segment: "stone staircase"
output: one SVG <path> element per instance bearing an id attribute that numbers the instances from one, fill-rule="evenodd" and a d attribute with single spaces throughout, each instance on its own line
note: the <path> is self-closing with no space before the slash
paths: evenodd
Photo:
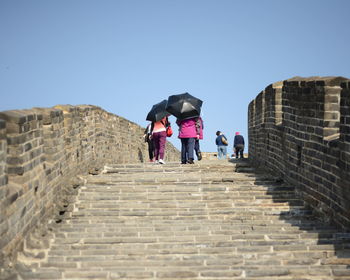
<path id="1" fill-rule="evenodd" d="M 106 167 L 103 174 L 85 176 L 86 183 L 78 188 L 75 201 L 62 210 L 56 220 L 45 228 L 36 231 L 26 240 L 23 252 L 19 255 L 14 274 L 7 274 L 7 279 L 225 279 L 267 280 L 282 279 L 308 280 L 350 279 L 350 236 L 318 221 L 295 195 L 293 187 L 284 185 L 274 178 L 252 173 L 250 167 L 237 167 L 236 162 L 207 160 L 193 165 L 181 165 L 177 163 L 162 165 L 149 164 L 113 165 Z"/>

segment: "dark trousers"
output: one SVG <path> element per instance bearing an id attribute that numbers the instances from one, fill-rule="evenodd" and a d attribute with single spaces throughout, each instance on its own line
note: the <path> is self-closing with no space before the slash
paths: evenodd
<path id="1" fill-rule="evenodd" d="M 182 143 L 181 150 L 181 161 L 182 163 L 186 163 L 188 159 L 194 159 L 194 154 L 195 138 L 181 138 L 181 145 Z"/>
<path id="2" fill-rule="evenodd" d="M 202 152 L 200 150 L 199 139 L 195 139 L 194 149 L 197 156 L 198 158 L 198 153 Z"/>
<path id="3" fill-rule="evenodd" d="M 148 143 L 148 148 L 149 158 L 151 161 L 154 157 L 154 144 L 152 139 L 150 139 L 146 142 Z"/>
<path id="4" fill-rule="evenodd" d="M 244 149 L 244 145 L 238 144 L 240 145 L 236 145 L 235 148 L 236 157 L 237 159 L 240 155 L 240 159 L 241 158 L 245 157 L 243 155 Z"/>

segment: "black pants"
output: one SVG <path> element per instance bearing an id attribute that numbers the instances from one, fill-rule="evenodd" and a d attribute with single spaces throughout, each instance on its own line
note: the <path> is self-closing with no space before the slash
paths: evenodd
<path id="1" fill-rule="evenodd" d="M 243 155 L 244 149 L 244 145 L 239 145 L 241 144 L 235 146 L 236 159 L 237 158 L 240 156 L 240 158 L 241 158 L 245 157 Z"/>
<path id="2" fill-rule="evenodd" d="M 198 154 L 202 151 L 200 151 L 199 139 L 197 139 L 195 140 L 194 149 L 197 156 L 198 158 Z"/>
<path id="3" fill-rule="evenodd" d="M 151 161 L 154 157 L 154 144 L 152 140 L 151 139 L 147 141 L 148 145 L 149 158 Z"/>

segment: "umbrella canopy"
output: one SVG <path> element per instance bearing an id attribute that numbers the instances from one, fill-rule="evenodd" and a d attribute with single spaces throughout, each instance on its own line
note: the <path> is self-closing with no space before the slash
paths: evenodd
<path id="1" fill-rule="evenodd" d="M 182 94 L 174 95 L 169 96 L 167 103 L 166 110 L 180 120 L 196 117 L 200 116 L 201 108 L 203 101 L 193 96 L 186 92 Z"/>
<path id="2" fill-rule="evenodd" d="M 169 115 L 170 115 L 169 112 L 166 111 L 167 100 L 164 100 L 154 105 L 153 106 L 151 110 L 149 112 L 146 118 L 146 120 L 148 120 L 154 122 L 159 121 L 165 117 Z"/>

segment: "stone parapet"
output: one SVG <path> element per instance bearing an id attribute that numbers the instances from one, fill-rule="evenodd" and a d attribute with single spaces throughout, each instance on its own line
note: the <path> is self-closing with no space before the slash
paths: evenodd
<path id="1" fill-rule="evenodd" d="M 52 108 L 35 108 L 28 110 L 17 110 L 0 112 L 0 252 L 0 265 L 4 260 L 4 256 L 10 256 L 20 248 L 24 238 L 39 222 L 47 221 L 61 205 L 66 186 L 72 183 L 77 175 L 96 172 L 106 164 L 117 163 L 140 163 L 148 160 L 148 148 L 143 138 L 144 128 L 123 118 L 95 106 L 87 105 L 74 106 L 68 105 L 59 105 Z M 168 142 L 165 161 L 179 161 L 180 155 L 178 150 Z"/>
<path id="2" fill-rule="evenodd" d="M 262 167 L 279 176 L 288 182 L 296 186 L 298 192 L 309 205 L 327 221 L 332 222 L 345 229 L 350 227 L 350 213 L 349 209 L 350 197 L 350 94 L 349 79 L 341 77 L 314 77 L 306 78 L 296 77 L 291 79 L 269 85 L 249 105 L 248 121 L 249 129 L 249 156 L 251 161 L 255 166 Z"/>

